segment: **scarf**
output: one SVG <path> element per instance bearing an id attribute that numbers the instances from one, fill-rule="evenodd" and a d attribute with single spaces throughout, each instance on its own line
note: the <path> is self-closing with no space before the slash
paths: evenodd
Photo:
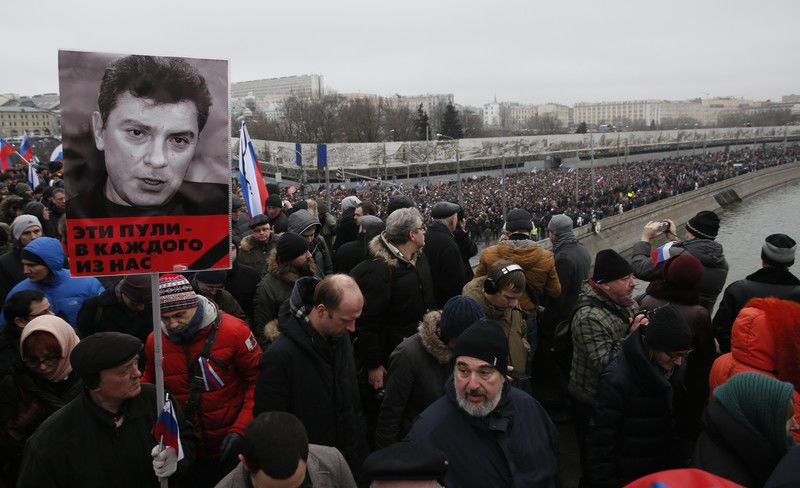
<path id="1" fill-rule="evenodd" d="M 563 232 L 565 233 L 558 234 L 555 239 L 552 243 L 552 250 L 554 254 L 558 252 L 560 248 L 567 244 L 572 243 L 577 243 L 578 241 L 573 232 Z"/>
<path id="2" fill-rule="evenodd" d="M 28 323 L 23 330 L 20 339 L 20 349 L 23 360 L 26 360 L 24 353 L 24 345 L 25 341 L 33 332 L 40 331 L 51 334 L 57 341 L 61 349 L 61 356 L 57 366 L 53 373 L 46 378 L 52 382 L 59 382 L 65 380 L 72 371 L 72 368 L 69 359 L 70 354 L 79 341 L 79 339 L 74 330 L 68 323 L 59 317 L 54 315 L 43 315 L 35 318 Z"/>
<path id="3" fill-rule="evenodd" d="M 168 339 L 177 344 L 184 345 L 189 344 L 200 329 L 203 323 L 204 315 L 204 307 L 202 302 L 198 301 L 198 305 L 195 314 L 185 327 L 177 331 L 168 331 L 162 321 L 162 329 L 165 333 Z"/>
<path id="4" fill-rule="evenodd" d="M 588 278 L 587 282 L 597 293 L 608 300 L 612 303 L 617 305 L 621 307 L 629 307 L 633 304 L 633 300 L 630 298 L 626 298 L 624 302 L 621 303 L 617 301 L 605 292 L 599 285 L 594 282 L 592 278 Z"/>

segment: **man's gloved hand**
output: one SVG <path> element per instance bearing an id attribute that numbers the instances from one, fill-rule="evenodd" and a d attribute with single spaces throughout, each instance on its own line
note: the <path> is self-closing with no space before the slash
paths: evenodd
<path id="1" fill-rule="evenodd" d="M 239 453 L 243 439 L 243 438 L 240 434 L 233 432 L 229 432 L 225 437 L 222 442 L 220 449 L 221 453 L 221 461 L 224 463 L 232 458 L 235 458 Z"/>
<path id="2" fill-rule="evenodd" d="M 151 456 L 153 457 L 153 468 L 157 477 L 162 478 L 167 478 L 176 472 L 177 468 L 178 457 L 176 452 L 173 447 L 168 447 L 161 449 L 159 445 L 155 445 L 151 452 Z"/>

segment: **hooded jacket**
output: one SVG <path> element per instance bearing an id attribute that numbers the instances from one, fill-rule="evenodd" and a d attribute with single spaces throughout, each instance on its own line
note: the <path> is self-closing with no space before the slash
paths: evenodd
<path id="1" fill-rule="evenodd" d="M 39 256 L 44 262 L 50 272 L 42 281 L 34 283 L 27 278 L 15 286 L 8 294 L 6 299 L 15 293 L 22 290 L 38 290 L 46 295 L 51 305 L 53 313 L 62 317 L 74 327 L 76 327 L 78 313 L 84 301 L 89 298 L 103 292 L 104 288 L 96 278 L 90 277 L 71 277 L 69 270 L 63 268 L 64 260 L 64 254 L 60 242 L 55 239 L 46 237 L 40 237 L 30 242 L 25 249 Z"/>
<path id="2" fill-rule="evenodd" d="M 336 225 L 335 232 L 335 239 L 333 245 L 334 252 L 345 243 L 350 242 L 356 239 L 358 231 L 358 226 L 355 220 L 355 207 L 351 207 L 343 211 L 339 220 Z"/>
<path id="3" fill-rule="evenodd" d="M 711 312 L 718 296 L 722 291 L 727 277 L 729 266 L 725 258 L 722 245 L 715 241 L 706 239 L 694 239 L 680 242 L 675 242 L 670 249 L 670 255 L 674 257 L 683 252 L 687 252 L 700 260 L 704 267 L 704 273 L 701 281 L 697 284 L 696 289 L 700 295 L 700 303 Z M 661 278 L 664 263 L 654 264 L 651 254 L 651 244 L 642 240 L 633 245 L 630 262 L 635 277 L 642 280 L 651 281 Z"/>
<path id="4" fill-rule="evenodd" d="M 587 438 L 588 473 L 594 487 L 619 487 L 647 474 L 668 469 L 683 468 L 685 463 L 681 451 L 681 443 L 676 429 L 672 406 L 673 390 L 680 385 L 683 366 L 677 367 L 668 379 L 649 359 L 649 352 L 642 343 L 642 327 L 624 341 L 621 352 L 602 373 L 598 389 L 593 420 Z"/>
<path id="5" fill-rule="evenodd" d="M 313 293 L 318 280 L 312 277 L 305 277 L 297 281 L 288 300 L 282 305 L 279 315 L 280 334 L 263 355 L 255 393 L 254 415 L 269 411 L 285 411 L 293 414 L 301 420 L 306 428 L 309 442 L 338 448 L 345 457 L 354 473 L 358 472 L 367 452 L 366 434 L 361 409 L 352 345 L 348 337 L 324 338 L 308 322 L 307 315 L 313 307 Z"/>
<path id="6" fill-rule="evenodd" d="M 485 276 L 493 263 L 500 260 L 508 260 L 519 265 L 525 270 L 526 284 L 526 289 L 520 300 L 520 306 L 525 310 L 533 310 L 545 296 L 555 298 L 559 297 L 561 293 L 561 286 L 556 269 L 554 257 L 552 252 L 544 249 L 529 239 L 508 239 L 485 249 L 481 255 L 479 263 L 475 271 L 475 277 Z"/>
<path id="7" fill-rule="evenodd" d="M 709 384 L 711 390 L 722 384 L 737 373 L 752 371 L 764 374 L 793 384 L 795 388 L 793 395 L 795 410 L 794 419 L 800 423 L 800 360 L 800 303 L 776 298 L 755 298 L 748 302 L 738 315 L 732 329 L 731 342 L 731 351 L 717 358 L 711 369 Z M 796 441 L 800 442 L 800 431 L 792 433 Z"/>
<path id="8" fill-rule="evenodd" d="M 244 237 L 241 242 L 237 256 L 237 263 L 248 266 L 256 270 L 262 277 L 267 271 L 268 256 L 277 243 L 277 239 L 273 231 L 265 242 L 259 241 L 251 234 Z"/>
<path id="9" fill-rule="evenodd" d="M 265 344 L 273 333 L 264 332 L 269 325 L 271 330 L 277 330 L 277 319 L 281 304 L 289 298 L 295 283 L 302 276 L 289 263 L 283 264 L 277 262 L 277 254 L 274 250 L 270 254 L 268 262 L 268 273 L 264 276 L 256 289 L 254 300 L 254 311 L 253 328 L 260 343 Z M 312 262 L 312 275 L 316 268 Z"/>
<path id="10" fill-rule="evenodd" d="M 371 240 L 369 248 L 373 259 L 362 262 L 351 271 L 351 275 L 359 285 L 364 298 L 364 306 L 361 315 L 356 324 L 356 350 L 366 369 L 372 369 L 388 364 L 389 355 L 403 339 L 414 334 L 417 326 L 425 313 L 435 307 L 435 301 L 431 276 L 427 258 L 422 252 L 417 252 L 415 262 L 406 261 L 389 249 L 382 233 Z"/>
<path id="11" fill-rule="evenodd" d="M 199 305 L 204 311 L 202 326 L 188 345 L 181 345 L 170 340 L 161 323 L 162 336 L 164 383 L 166 390 L 173 394 L 182 410 L 186 409 L 190 388 L 190 373 L 187 363 L 196 365 L 208 334 L 218 322 L 219 327 L 208 358 L 209 367 L 218 375 L 222 385 L 216 385 L 209 379 L 209 387 L 200 390 L 200 406 L 194 418 L 190 419 L 200 435 L 198 450 L 198 459 L 220 459 L 220 446 L 225 435 L 231 432 L 243 435 L 247 424 L 252 420 L 253 398 L 261 350 L 249 328 L 243 321 L 218 310 L 214 303 L 202 296 L 197 296 Z M 146 366 L 142 378 L 143 382 L 151 383 L 155 382 L 154 337 L 151 332 L 145 345 Z"/>
<path id="12" fill-rule="evenodd" d="M 441 311 L 431 311 L 426 314 L 418 327 L 418 332 L 404 340 L 391 354 L 385 384 L 386 388 L 384 398 L 381 404 L 376 431 L 376 449 L 386 447 L 402 439 L 407 434 L 418 415 L 443 394 L 444 383 L 452 371 L 451 361 L 453 352 L 441 339 L 438 334 Z"/>
<path id="13" fill-rule="evenodd" d="M 484 284 L 486 276 L 475 278 L 464 286 L 462 294 L 475 300 L 486 313 L 487 318 L 499 321 L 502 325 L 504 333 L 508 337 L 510 365 L 514 368 L 514 372 L 524 376 L 528 371 L 527 365 L 531 352 L 531 347 L 527 339 L 527 326 L 521 310 L 517 308 L 499 309 L 493 306 L 486 298 L 484 294 Z"/>
<path id="14" fill-rule="evenodd" d="M 334 268 L 332 255 L 324 239 L 320 234 L 321 225 L 318 219 L 313 216 L 306 209 L 301 209 L 291 214 L 288 219 L 288 231 L 301 235 L 311 227 L 315 227 L 315 234 L 314 241 L 308 246 L 316 265 L 316 276 L 321 279 L 334 272 Z"/>
<path id="15" fill-rule="evenodd" d="M 533 488 L 558 487 L 558 432 L 545 411 L 534 398 L 505 382 L 502 387 L 500 404 L 486 418 L 471 417 L 458 406 L 453 377 L 449 376 L 445 383 L 445 394 L 426 409 L 414 424 L 407 438 L 445 452 L 448 462 L 448 468 L 445 478 L 445 485 L 449 488 L 494 487 Z"/>
<path id="16" fill-rule="evenodd" d="M 721 352 L 725 353 L 731 351 L 731 329 L 737 316 L 740 311 L 750 299 L 758 297 L 773 297 L 800 302 L 800 281 L 786 268 L 764 267 L 751 274 L 744 279 L 733 282 L 725 290 L 721 302 L 713 320 L 714 337 L 718 340 Z"/>

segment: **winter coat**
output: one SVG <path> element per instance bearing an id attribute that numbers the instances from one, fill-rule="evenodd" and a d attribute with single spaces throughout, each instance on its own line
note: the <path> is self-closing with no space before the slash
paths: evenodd
<path id="1" fill-rule="evenodd" d="M 14 324 L 8 324 L 0 329 L 0 380 L 13 372 L 15 364 L 21 360 L 20 345 L 20 339 L 22 330 Z"/>
<path id="2" fill-rule="evenodd" d="M 731 339 L 731 351 L 719 357 L 713 364 L 709 379 L 709 385 L 712 390 L 726 381 L 735 374 L 747 371 L 754 371 L 791 383 L 796 387 L 793 395 L 795 410 L 794 419 L 800 423 L 800 360 L 800 304 L 792 301 L 775 298 L 755 298 L 748 302 L 738 315 L 733 325 Z M 800 442 L 800 432 L 793 432 L 796 441 Z"/>
<path id="3" fill-rule="evenodd" d="M 250 216 L 243 212 L 240 212 L 239 215 L 238 220 L 235 221 L 231 220 L 231 227 L 232 225 L 231 234 L 234 237 L 238 237 L 240 240 L 250 233 L 250 227 L 251 220 Z"/>
<path id="4" fill-rule="evenodd" d="M 765 438 L 757 434 L 749 427 L 736 420 L 717 399 L 712 399 L 704 415 L 703 422 L 705 427 L 696 444 L 692 461 L 694 466 L 749 488 L 758 488 L 763 487 L 770 475 L 781 459 L 781 455 L 775 449 Z"/>
<path id="5" fill-rule="evenodd" d="M 103 292 L 104 288 L 97 279 L 90 277 L 71 277 L 69 270 L 63 268 L 64 260 L 64 254 L 60 242 L 52 238 L 42 237 L 30 242 L 25 249 L 42 258 L 50 272 L 44 280 L 35 283 L 25 279 L 14 287 L 9 293 L 7 298 L 20 290 L 38 290 L 46 295 L 51 305 L 53 313 L 61 317 L 74 327 L 76 326 L 78 313 L 84 301 Z"/>
<path id="6" fill-rule="evenodd" d="M 476 243 L 470 238 L 468 233 L 459 227 L 457 227 L 453 232 L 453 236 L 458 247 L 461 255 L 462 262 L 464 266 L 464 277 L 465 283 L 471 281 L 474 277 L 474 272 L 470 263 L 470 259 L 477 254 L 478 250 Z"/>
<path id="7" fill-rule="evenodd" d="M 201 328 L 187 346 L 174 343 L 162 329 L 164 385 L 167 391 L 172 393 L 183 411 L 189 398 L 191 374 L 187 364 L 196 365 L 208 334 L 218 323 L 218 330 L 208 358 L 209 366 L 218 376 L 223 386 L 217 386 L 209 377 L 208 388 L 201 387 L 198 412 L 190 420 L 196 426 L 200 439 L 198 446 L 198 460 L 219 459 L 222 440 L 230 432 L 244 435 L 245 428 L 252 418 L 253 398 L 261 350 L 249 328 L 244 322 L 216 309 L 216 305 L 199 295 L 200 306 L 204 307 L 204 316 Z M 154 356 L 154 337 L 152 333 L 145 344 L 145 354 L 147 361 L 142 381 L 151 382 L 155 381 Z"/>
<path id="8" fill-rule="evenodd" d="M 418 332 L 403 341 L 391 354 L 385 384 L 385 393 L 381 406 L 376 429 L 376 449 L 386 447 L 404 438 L 417 416 L 444 393 L 444 383 L 452 372 L 451 358 L 452 352 L 438 335 L 441 311 L 427 312 L 418 327 Z"/>
<path id="9" fill-rule="evenodd" d="M 686 321 L 692 332 L 692 353 L 685 361 L 686 365 L 683 380 L 683 387 L 674 390 L 674 403 L 675 415 L 681 435 L 690 440 L 696 439 L 702 429 L 701 418 L 709 397 L 708 377 L 713 363 L 717 356 L 711 328 L 710 316 L 707 309 L 699 304 L 699 300 L 695 300 L 692 304 L 675 301 L 680 298 L 664 291 L 660 292 L 654 291 L 660 298 L 649 294 L 645 295 L 640 302 L 642 309 L 647 310 L 653 310 L 670 303 L 675 306 Z"/>
<path id="10" fill-rule="evenodd" d="M 388 247 L 382 235 L 378 235 L 370 243 L 369 248 L 373 258 L 361 263 L 352 270 L 351 275 L 358 284 L 364 297 L 364 306 L 361 315 L 356 324 L 356 351 L 365 368 L 372 369 L 388 364 L 389 355 L 403 339 L 414 334 L 417 326 L 425 313 L 435 307 L 433 285 L 427 258 L 422 252 L 417 253 L 415 261 L 410 262 L 398 256 Z"/>
<path id="11" fill-rule="evenodd" d="M 359 234 L 358 238 L 354 241 L 349 242 L 342 245 L 336 250 L 334 260 L 336 273 L 348 273 L 360 263 L 370 257 L 368 249 L 369 242 L 366 239 L 364 234 Z"/>
<path id="12" fill-rule="evenodd" d="M 571 323 L 573 354 L 568 391 L 584 404 L 592 404 L 596 396 L 597 388 L 601 373 L 621 350 L 623 340 L 628 336 L 630 325 L 639 308 L 635 301 L 628 307 L 620 306 L 598 292 L 587 282 L 583 287 Z"/>
<path id="13" fill-rule="evenodd" d="M 355 208 L 349 208 L 343 212 L 339 220 L 336 225 L 335 232 L 335 238 L 333 244 L 333 250 L 336 251 L 345 243 L 356 240 L 358 232 L 358 226 L 355 220 Z"/>
<path id="14" fill-rule="evenodd" d="M 121 411 L 124 415 L 122 424 L 116 428 L 112 414 L 97 406 L 86 390 L 47 419 L 27 442 L 17 486 L 21 487 L 54 488 L 78 487 L 85 488 L 102 488 L 106 487 L 125 488 L 159 487 L 159 483 L 153 471 L 151 450 L 157 443 L 152 436 L 152 429 L 157 417 L 155 385 L 143 384 L 139 395 L 124 402 Z M 175 407 L 185 459 L 178 462 L 178 472 L 170 478 L 170 483 L 178 481 L 194 460 L 196 440 L 192 424 L 185 421 L 180 408 Z"/>
<path id="15" fill-rule="evenodd" d="M 271 322 L 276 322 L 281 304 L 289 298 L 295 283 L 301 276 L 290 264 L 280 264 L 277 260 L 276 252 L 271 252 L 268 263 L 268 272 L 262 279 L 256 289 L 254 301 L 254 311 L 253 328 L 260 343 L 264 344 L 267 339 L 264 332 L 265 327 Z"/>
<path id="16" fill-rule="evenodd" d="M 332 254 L 327 245 L 324 239 L 319 233 L 321 226 L 319 220 L 304 209 L 300 209 L 292 214 L 288 220 L 288 231 L 301 235 L 311 227 L 314 227 L 316 234 L 309 248 L 316 265 L 316 276 L 321 279 L 334 272 L 334 268 Z"/>
<path id="17" fill-rule="evenodd" d="M 283 411 L 291 413 L 298 417 L 306 427 L 309 442 L 339 448 L 353 471 L 357 473 L 367 453 L 367 442 L 364 421 L 361 415 L 361 407 L 352 344 L 347 336 L 330 340 L 322 337 L 310 324 L 305 316 L 312 308 L 313 292 L 318 280 L 309 277 L 298 280 L 289 299 L 281 307 L 279 318 L 280 334 L 262 357 L 255 395 L 254 415 L 269 411 Z"/>
<path id="18" fill-rule="evenodd" d="M 662 470 L 681 468 L 685 465 L 673 415 L 673 393 L 675 385 L 679 385 L 682 366 L 675 369 L 670 379 L 663 375 L 657 366 L 652 363 L 642 341 L 641 327 L 623 342 L 622 350 L 603 372 L 598 387 L 593 419 L 590 424 L 587 442 L 588 473 L 593 487 L 620 487 L 642 476 Z"/>
<path id="19" fill-rule="evenodd" d="M 274 233 L 270 233 L 268 240 L 263 242 L 256 239 L 252 234 L 247 236 L 242 239 L 238 252 L 236 261 L 240 264 L 250 267 L 258 271 L 259 275 L 262 276 L 267 272 L 267 266 L 268 258 L 270 253 L 277 243 L 277 239 Z"/>
<path id="20" fill-rule="evenodd" d="M 219 310 L 237 318 L 243 321 L 247 322 L 247 319 L 243 309 L 233 296 L 224 288 L 217 291 L 214 296 L 210 297 L 206 296 L 209 300 L 213 301 Z M 190 281 L 192 286 L 197 294 L 201 294 L 197 285 L 196 275 Z"/>
<path id="21" fill-rule="evenodd" d="M 117 287 L 106 290 L 98 296 L 87 299 L 83 304 L 78 314 L 76 331 L 82 339 L 96 332 L 111 331 L 120 332 L 135 336 L 144 342 L 153 330 L 152 321 L 152 308 L 148 303 L 142 312 L 129 309 L 120 298 Z"/>
<path id="22" fill-rule="evenodd" d="M 313 488 L 356 488 L 356 484 L 343 456 L 336 448 L 313 444 L 308 445 L 307 474 Z M 217 484 L 214 488 L 252 488 L 249 478 L 249 471 L 240 463 L 237 467 Z"/>
<path id="23" fill-rule="evenodd" d="M 239 263 L 238 260 L 233 262 L 230 270 L 228 271 L 224 287 L 236 300 L 241 306 L 244 311 L 248 323 L 253 325 L 254 303 L 254 299 L 255 291 L 261 278 L 259 271 L 252 267 Z"/>
<path id="24" fill-rule="evenodd" d="M 765 485 L 765 488 L 796 488 L 800 487 L 800 472 L 797 468 L 800 464 L 800 446 L 795 446 L 789 450 L 778 464 Z"/>
<path id="25" fill-rule="evenodd" d="M 4 301 L 10 290 L 16 285 L 25 279 L 21 262 L 21 253 L 22 247 L 16 238 L 13 242 L 11 250 L 0 256 L 0 297 Z"/>
<path id="26" fill-rule="evenodd" d="M 503 385 L 500 403 L 492 413 L 483 418 L 471 417 L 457 405 L 454 381 L 451 375 L 445 383 L 445 394 L 425 410 L 414 424 L 407 438 L 443 451 L 448 461 L 448 469 L 445 478 L 445 485 L 449 488 L 474 487 L 499 487 L 530 488 L 558 486 L 558 432 L 543 408 L 533 397 L 512 386 L 507 382 Z"/>
<path id="27" fill-rule="evenodd" d="M 712 312 L 715 303 L 724 286 L 727 276 L 729 267 L 725 258 L 722 245 L 715 241 L 706 239 L 693 239 L 688 241 L 674 242 L 670 250 L 670 256 L 673 257 L 685 252 L 699 259 L 704 267 L 703 279 L 697 284 L 696 289 L 700 295 L 700 304 Z M 662 278 L 663 262 L 654 265 L 653 257 L 650 242 L 640 241 L 634 244 L 630 261 L 635 277 L 642 280 L 651 281 Z"/>
<path id="28" fill-rule="evenodd" d="M 452 297 L 460 294 L 462 289 L 466 282 L 461 254 L 452 234 L 446 225 L 435 220 L 427 228 L 424 251 L 430 266 L 437 309 L 442 309 L 447 301 Z"/>
<path id="29" fill-rule="evenodd" d="M 540 327 L 542 338 L 552 345 L 555 330 L 560 323 L 570 321 L 583 284 L 591 273 L 591 257 L 585 247 L 574 238 L 562 245 L 554 247 L 554 258 L 556 270 L 562 293 L 557 297 L 551 297 L 544 312 L 540 317 Z M 567 340 L 567 349 L 571 348 L 571 340 Z"/>
<path id="30" fill-rule="evenodd" d="M 487 318 L 499 321 L 502 325 L 504 333 L 508 337 L 509 347 L 509 365 L 513 367 L 516 374 L 525 375 L 528 371 L 528 363 L 531 353 L 531 347 L 527 339 L 527 325 L 523 313 L 519 308 L 507 309 L 498 309 L 488 302 L 484 294 L 484 284 L 486 276 L 475 278 L 464 286 L 462 294 L 475 300 L 485 311 Z"/>
<path id="31" fill-rule="evenodd" d="M 51 382 L 35 375 L 19 361 L 15 366 L 14 372 L 0 382 L 0 425 L 3 429 L 0 435 L 0 459 L 2 459 L 2 477 L 7 486 L 14 486 L 16 480 L 25 442 L 28 438 L 44 420 L 80 394 L 83 389 L 83 382 L 74 373 L 63 381 Z"/>
<path id="32" fill-rule="evenodd" d="M 519 265 L 525 270 L 526 284 L 526 290 L 520 299 L 520 306 L 525 310 L 533 310 L 545 296 L 555 298 L 559 297 L 561 293 L 561 287 L 555 265 L 553 253 L 544 249 L 529 239 L 508 239 L 485 249 L 481 255 L 479 263 L 475 270 L 475 277 L 485 276 L 493 263 L 500 260 L 508 260 Z"/>
<path id="33" fill-rule="evenodd" d="M 758 297 L 773 297 L 800 302 L 800 281 L 786 268 L 764 267 L 743 279 L 731 283 L 725 290 L 718 309 L 714 317 L 713 324 L 714 336 L 719 342 L 721 352 L 725 353 L 731 351 L 731 329 L 737 316 L 740 311 L 750 299 Z"/>
<path id="34" fill-rule="evenodd" d="M 288 217 L 286 213 L 282 210 L 275 218 L 271 218 L 266 214 L 268 218 L 271 228 L 274 233 L 281 234 L 287 231 L 288 227 Z"/>

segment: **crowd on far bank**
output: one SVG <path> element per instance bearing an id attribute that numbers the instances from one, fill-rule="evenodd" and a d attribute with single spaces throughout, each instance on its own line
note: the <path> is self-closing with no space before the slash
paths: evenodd
<path id="1" fill-rule="evenodd" d="M 565 167 L 521 173 L 509 169 L 505 184 L 507 209 L 524 208 L 534 216 L 536 235 L 543 236 L 546 231 L 545 225 L 552 215 L 563 212 L 573 216 L 576 226 L 589 224 L 593 217 L 597 219 L 627 211 L 681 193 L 699 188 L 752 171 L 793 161 L 800 155 L 800 146 L 790 145 L 786 147 L 768 146 L 755 150 L 748 148 L 646 160 L 622 165 L 598 166 L 592 171 L 585 167 L 575 171 Z M 430 211 L 431 203 L 444 200 L 456 202 L 471 210 L 471 217 L 466 227 L 471 237 L 477 239 L 486 237 L 488 241 L 497 240 L 503 223 L 502 188 L 499 176 L 464 176 L 462 183 L 462 201 L 458 202 L 457 185 L 455 181 L 410 185 L 377 185 L 373 183 L 352 184 L 333 186 L 331 192 L 331 205 L 335 210 L 343 198 L 352 194 L 374 203 L 380 213 L 384 213 L 389 197 L 399 194 L 408 196 L 424 214 Z M 292 201 L 301 197 L 303 190 L 291 195 L 283 194 L 283 198 Z M 316 190 L 320 196 L 326 195 L 323 184 Z"/>

